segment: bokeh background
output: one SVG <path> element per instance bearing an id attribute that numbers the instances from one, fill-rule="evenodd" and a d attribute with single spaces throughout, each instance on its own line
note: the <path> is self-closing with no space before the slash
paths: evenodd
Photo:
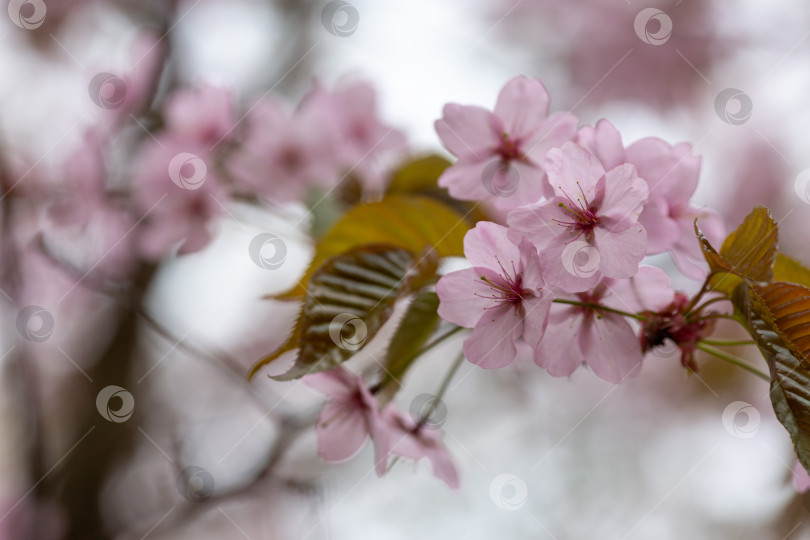
<path id="1" fill-rule="evenodd" d="M 126 341 L 137 354 L 132 362 L 98 362 L 122 352 L 108 347 L 128 316 L 115 298 L 36 257 L 20 262 L 3 252 L 2 269 L 16 268 L 24 304 L 41 305 L 54 319 L 53 334 L 41 342 L 21 341 L 16 323 L 20 299 L 4 296 L 0 403 L 0 529 L 6 538 L 488 539 L 492 538 L 597 539 L 808 539 L 809 508 L 789 482 L 795 458 L 788 436 L 773 416 L 766 383 L 707 358 L 699 358 L 700 372 L 688 377 L 673 350 L 648 354 L 640 377 L 616 387 L 582 369 L 569 379 L 554 379 L 523 357 L 511 368 L 489 372 L 464 364 L 446 394 L 445 441 L 461 473 L 461 490 L 453 493 L 431 475 L 428 464 L 397 464 L 384 479 L 373 474 L 370 447 L 348 463 L 328 467 L 317 457 L 312 422 L 322 398 L 306 386 L 258 377 L 249 386 L 243 378 L 252 362 L 281 342 L 295 315 L 295 306 L 261 298 L 295 284 L 312 253 L 306 210 L 301 204 L 269 209 L 233 202 L 217 221 L 214 239 L 202 252 L 162 260 L 142 299 L 150 320 L 139 319 Z M 268 91 L 296 103 L 315 79 L 329 86 L 348 76 L 368 79 L 377 90 L 380 117 L 405 132 L 413 155 L 442 151 L 432 126 L 447 101 L 491 107 L 502 84 L 519 73 L 541 78 L 552 96 L 552 110 L 572 110 L 586 125 L 608 117 L 629 142 L 645 136 L 691 142 L 704 161 L 697 202 L 718 209 L 733 228 L 755 204 L 767 204 L 780 226 L 780 249 L 810 263 L 807 128 L 810 123 L 810 5 L 801 0 L 754 1 L 488 0 L 352 0 L 324 15 L 328 2 L 304 0 L 91 1 L 45 0 L 46 16 L 36 28 L 20 28 L 10 15 L 36 6 L 9 1 L 9 17 L 0 11 L 0 152 L 11 179 L 20 185 L 58 176 L 64 159 L 83 144 L 86 128 L 107 120 L 88 88 L 97 73 L 130 73 L 143 57 L 145 35 L 171 68 L 170 87 L 208 83 L 228 88 L 240 112 Z M 453 339 L 417 365 L 396 400 L 405 410 L 418 395 L 435 390 L 461 346 Z M 135 413 L 111 431 L 87 397 L 115 383 L 134 395 Z M 289 250 L 284 268 L 271 273 L 256 266 L 247 253 L 250 240 L 265 230 L 283 238 Z M 77 238 L 51 237 L 73 251 L 93 250 L 98 238 L 86 232 Z M 679 276 L 668 257 L 655 257 L 679 288 L 694 292 L 698 284 Z M 750 407 L 724 424 L 723 415 L 736 401 Z M 116 449 L 111 464 L 93 453 Z M 733 328 L 719 327 L 719 336 L 738 337 Z M 764 369 L 764 361 L 751 351 L 750 360 Z"/>

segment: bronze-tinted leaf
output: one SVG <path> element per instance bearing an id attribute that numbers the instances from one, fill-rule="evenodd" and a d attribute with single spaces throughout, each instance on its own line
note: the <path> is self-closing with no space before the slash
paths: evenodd
<path id="1" fill-rule="evenodd" d="M 765 206 L 758 206 L 752 210 L 740 226 L 725 239 L 719 253 L 722 258 L 730 265 L 733 272 L 741 277 L 756 282 L 769 282 L 773 280 L 772 267 L 776 256 L 778 233 L 778 227 Z"/>
<path id="2" fill-rule="evenodd" d="M 278 380 L 292 380 L 307 374 L 331 369 L 345 361 L 372 339 L 390 316 L 397 299 L 433 280 L 438 260 L 434 251 L 427 251 L 417 257 L 411 252 L 399 247 L 381 244 L 372 244 L 355 248 L 331 258 L 312 275 L 302 309 L 290 338 L 277 350 L 257 363 L 250 375 L 288 351 L 298 350 L 296 362 L 290 371 L 274 378 Z"/>
<path id="3" fill-rule="evenodd" d="M 275 298 L 282 299 L 300 299 L 306 294 L 306 285 L 315 271 L 329 258 L 358 246 L 374 243 L 393 245 L 417 253 L 431 246 L 440 257 L 451 256 L 463 256 L 463 238 L 470 226 L 463 216 L 441 203 L 428 197 L 408 195 L 391 195 L 379 201 L 356 206 L 347 212 L 316 245 L 316 253 L 305 275 L 294 288 Z"/>
<path id="4" fill-rule="evenodd" d="M 779 282 L 763 286 L 758 286 L 749 282 L 739 284 L 733 298 L 738 315 L 745 323 L 749 332 L 759 347 L 769 366 L 771 381 L 770 396 L 777 417 L 791 436 L 798 457 L 805 468 L 810 469 L 810 361 L 810 289 L 796 284 Z"/>
<path id="5" fill-rule="evenodd" d="M 810 270 L 801 263 L 790 257 L 781 253 L 777 253 L 773 268 L 774 281 L 788 282 L 810 287 Z"/>

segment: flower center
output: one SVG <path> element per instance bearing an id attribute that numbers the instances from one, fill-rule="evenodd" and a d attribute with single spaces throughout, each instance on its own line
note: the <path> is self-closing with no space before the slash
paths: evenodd
<path id="1" fill-rule="evenodd" d="M 507 161 L 516 160 L 520 161 L 525 159 L 520 149 L 520 143 L 509 138 L 507 133 L 503 133 L 501 143 L 498 149 L 498 151 L 503 161 Z"/>
<path id="2" fill-rule="evenodd" d="M 524 298 L 530 294 L 529 291 L 524 290 L 522 286 L 522 273 L 518 273 L 513 262 L 511 264 L 511 273 L 506 270 L 499 259 L 495 257 L 501 270 L 497 279 L 491 279 L 485 276 L 479 278 L 490 287 L 486 294 L 474 293 L 478 296 L 492 300 L 497 303 L 495 307 L 499 307 L 503 305 L 508 305 L 518 308 Z"/>
<path id="3" fill-rule="evenodd" d="M 589 237 L 595 228 L 600 225 L 600 219 L 598 215 L 598 208 L 594 201 L 588 201 L 579 183 L 577 182 L 580 192 L 580 196 L 573 198 L 563 191 L 566 200 L 557 204 L 565 213 L 565 219 L 553 219 L 557 224 L 567 228 L 570 232 L 578 237 L 582 235 Z"/>

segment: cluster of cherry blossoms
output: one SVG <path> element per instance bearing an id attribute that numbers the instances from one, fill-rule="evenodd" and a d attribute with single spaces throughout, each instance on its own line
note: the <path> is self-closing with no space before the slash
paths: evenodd
<path id="1" fill-rule="evenodd" d="M 695 307 L 703 291 L 693 299 L 672 289 L 663 269 L 642 264 L 646 256 L 667 252 L 685 275 L 699 280 L 708 276 L 694 229 L 696 220 L 706 236 L 716 242 L 725 235 L 719 214 L 690 204 L 698 183 L 701 162 L 686 142 L 674 146 L 656 138 L 645 138 L 625 147 L 618 131 L 608 120 L 577 128 L 578 119 L 568 112 L 549 113 L 549 97 L 541 81 L 520 76 L 505 84 L 492 112 L 480 107 L 447 104 L 435 127 L 443 144 L 457 159 L 437 180 L 453 199 L 489 208 L 490 220 L 479 220 L 463 239 L 463 254 L 471 267 L 443 274 L 435 285 L 439 317 L 460 329 L 473 329 L 463 342 L 463 358 L 485 369 L 502 368 L 514 362 L 522 341 L 531 348 L 535 362 L 554 376 L 569 376 L 583 363 L 603 379 L 616 384 L 638 374 L 645 353 L 669 341 L 678 346 L 684 367 L 698 369 L 693 357 L 697 343 L 712 332 L 715 314 Z M 436 475 L 452 487 L 458 487 L 458 475 L 437 430 L 424 427 L 429 415 L 410 417 L 390 402 L 381 407 L 376 396 L 382 388 L 341 367 L 303 377 L 305 382 L 328 397 L 316 429 L 319 454 L 328 462 L 341 462 L 355 455 L 369 437 L 374 445 L 377 474 L 385 474 L 393 457 L 428 458 Z"/>
<path id="2" fill-rule="evenodd" d="M 723 223 L 714 211 L 694 207 L 689 203 L 699 181 L 700 159 L 685 142 L 673 146 L 657 138 L 645 138 L 625 147 L 617 129 L 606 120 L 576 130 L 576 118 L 569 113 L 548 114 L 550 98 L 540 80 L 517 77 L 505 85 L 492 112 L 479 107 L 448 104 L 435 126 L 443 143 L 459 159 L 438 181 L 459 199 L 488 200 L 507 212 L 504 225 L 481 221 L 465 237 L 464 254 L 472 267 L 445 275 L 435 286 L 441 302 L 439 313 L 446 320 L 474 331 L 463 343 L 466 359 L 485 368 L 501 368 L 513 362 L 521 338 L 534 349 L 534 361 L 555 376 L 568 376 L 584 362 L 600 377 L 615 384 L 637 373 L 646 349 L 662 343 L 662 334 L 644 342 L 650 326 L 641 329 L 640 339 L 627 319 L 643 312 L 660 313 L 668 322 L 666 338 L 674 340 L 687 355 L 692 353 L 696 331 L 704 327 L 673 321 L 681 311 L 672 305 L 678 299 L 662 269 L 641 264 L 645 256 L 668 251 L 684 274 L 700 279 L 707 273 L 698 263 L 702 255 L 694 234 L 695 219 L 710 240 L 723 238 Z"/>

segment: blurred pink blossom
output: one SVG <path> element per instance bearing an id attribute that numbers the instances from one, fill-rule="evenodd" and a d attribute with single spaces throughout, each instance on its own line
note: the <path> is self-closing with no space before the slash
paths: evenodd
<path id="1" fill-rule="evenodd" d="M 330 92 L 319 84 L 304 98 L 302 106 L 317 109 L 323 115 L 325 125 L 331 120 L 331 128 L 336 147 L 335 152 L 342 174 L 355 176 L 367 192 L 375 194 L 382 192 L 387 173 L 392 165 L 401 159 L 407 150 L 405 135 L 399 130 L 382 122 L 378 115 L 375 90 L 371 84 L 365 81 L 352 81 L 340 85 Z"/>
<path id="2" fill-rule="evenodd" d="M 610 0 L 572 0 L 564 2 L 549 0 L 502 0 L 493 16 L 504 21 L 505 37 L 540 52 L 536 61 L 546 63 L 550 52 L 558 51 L 560 65 L 564 66 L 570 88 L 567 106 L 581 105 L 594 106 L 608 101 L 623 100 L 635 103 L 642 102 L 656 108 L 671 107 L 691 101 L 707 88 L 715 65 L 731 52 L 731 38 L 720 33 L 717 17 L 712 9 L 712 3 L 699 0 L 658 0 L 652 8 L 662 14 L 654 19 L 641 12 L 650 5 Z"/>
<path id="3" fill-rule="evenodd" d="M 339 165 L 330 128 L 330 120 L 324 117 L 322 106 L 316 104 L 310 107 L 305 103 L 290 115 L 273 97 L 267 97 L 254 106 L 248 113 L 242 144 L 229 159 L 228 169 L 235 182 L 242 188 L 259 194 L 278 203 L 301 201 L 309 189 L 316 186 L 327 189 L 334 186 L 339 176 Z"/>
<path id="4" fill-rule="evenodd" d="M 385 473 L 390 446 L 390 435 L 378 408 L 377 400 L 369 391 L 361 375 L 355 375 L 341 367 L 329 371 L 308 375 L 303 378 L 304 382 L 329 398 L 320 413 L 316 427 L 318 452 L 327 463 L 343 462 L 355 456 L 361 449 L 367 438 L 371 438 L 375 449 L 375 470 L 380 477 Z"/>
<path id="5" fill-rule="evenodd" d="M 419 459 L 426 458 L 430 461 L 435 476 L 445 482 L 450 488 L 455 490 L 459 488 L 459 479 L 457 470 L 441 440 L 438 430 L 421 427 L 409 416 L 393 405 L 389 405 L 382 413 L 387 427 L 391 432 L 391 454 L 418 461 Z"/>
<path id="6" fill-rule="evenodd" d="M 140 229 L 138 248 L 144 257 L 156 260 L 166 255 L 175 245 L 179 245 L 179 254 L 193 253 L 202 249 L 212 240 L 211 221 L 222 213 L 227 202 L 227 195 L 214 168 L 214 160 L 207 145 L 167 133 L 156 140 L 146 140 L 136 160 L 133 182 L 135 205 L 137 209 Z"/>

